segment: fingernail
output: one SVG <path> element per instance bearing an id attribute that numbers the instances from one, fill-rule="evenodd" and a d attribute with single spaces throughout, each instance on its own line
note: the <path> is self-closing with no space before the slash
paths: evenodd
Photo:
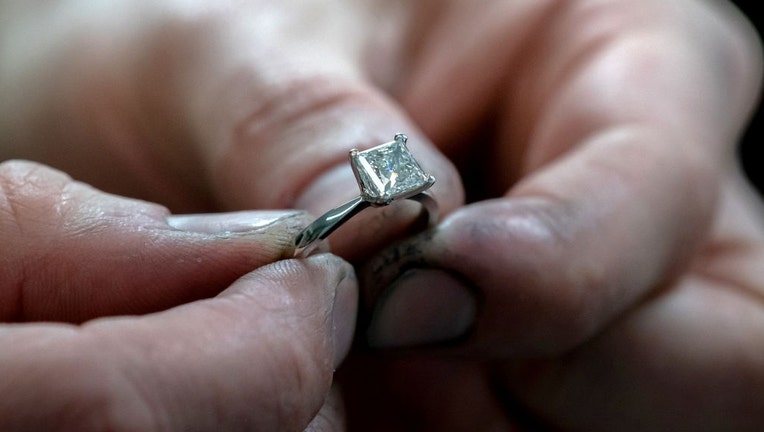
<path id="1" fill-rule="evenodd" d="M 315 215 L 319 215 L 359 195 L 359 188 L 349 164 L 346 162 L 328 170 L 317 178 L 307 187 L 296 201 L 294 207 L 304 209 Z"/>
<path id="2" fill-rule="evenodd" d="M 276 225 L 291 230 L 297 231 L 307 225 L 308 218 L 306 213 L 299 211 L 243 211 L 237 212 L 184 215 L 171 215 L 166 218 L 169 226 L 181 231 L 220 235 L 239 234 L 260 231 L 267 227 Z"/>
<path id="3" fill-rule="evenodd" d="M 452 341 L 466 334 L 474 323 L 477 311 L 477 302 L 472 290 L 462 282 L 445 271 L 433 269 L 414 269 L 406 272 L 393 282 L 380 299 L 372 314 L 367 335 L 367 342 L 370 347 L 377 348 L 410 347 L 435 344 Z"/>
<path id="4" fill-rule="evenodd" d="M 357 281 L 351 268 L 337 286 L 332 313 L 332 317 L 334 348 L 334 365 L 335 369 L 340 365 L 347 355 L 350 350 L 354 337 L 358 303 Z"/>

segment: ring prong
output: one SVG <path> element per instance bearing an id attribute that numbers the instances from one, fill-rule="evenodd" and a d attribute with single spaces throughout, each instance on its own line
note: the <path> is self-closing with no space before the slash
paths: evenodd
<path id="1" fill-rule="evenodd" d="M 408 143 L 407 142 L 407 135 L 406 135 L 402 133 L 399 133 L 395 135 L 394 139 L 396 142 L 400 142 L 404 144 Z"/>

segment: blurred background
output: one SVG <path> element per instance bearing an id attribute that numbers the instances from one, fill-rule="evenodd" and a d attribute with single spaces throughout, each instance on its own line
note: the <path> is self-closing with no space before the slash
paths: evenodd
<path id="1" fill-rule="evenodd" d="M 764 197 L 764 157 L 754 154 L 757 150 L 761 150 L 761 138 L 759 138 L 764 132 L 763 122 L 764 108 L 760 103 L 759 109 L 753 118 L 746 134 L 744 137 L 740 147 L 740 157 L 744 168 L 752 180 L 758 188 Z M 764 39 L 764 29 L 763 14 L 755 7 L 761 2 L 746 0 L 734 0 L 734 2 L 753 22 L 759 31 L 760 37 Z"/>

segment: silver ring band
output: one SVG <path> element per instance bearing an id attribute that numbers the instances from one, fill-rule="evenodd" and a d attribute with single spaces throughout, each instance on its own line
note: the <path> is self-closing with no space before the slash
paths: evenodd
<path id="1" fill-rule="evenodd" d="M 338 207 L 329 211 L 317 219 L 302 231 L 298 235 L 295 240 L 295 248 L 304 248 L 316 241 L 323 240 L 339 227 L 361 211 L 373 205 L 369 202 L 365 201 L 360 196 Z M 426 191 L 405 199 L 417 201 L 423 205 L 423 209 L 428 215 L 428 225 L 433 225 L 437 220 L 438 215 L 437 204 L 433 197 Z"/>

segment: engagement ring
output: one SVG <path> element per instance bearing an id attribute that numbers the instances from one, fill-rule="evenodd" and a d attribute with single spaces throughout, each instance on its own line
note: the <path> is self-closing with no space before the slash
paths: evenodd
<path id="1" fill-rule="evenodd" d="M 308 247 L 316 242 L 324 239 L 352 217 L 368 207 L 380 207 L 388 205 L 398 200 L 408 199 L 420 202 L 427 214 L 431 226 L 437 219 L 437 203 L 427 191 L 435 182 L 435 177 L 425 173 L 406 146 L 407 136 L 403 134 L 397 134 L 393 141 L 362 151 L 354 149 L 349 152 L 350 163 L 360 189 L 360 196 L 325 213 L 302 231 L 295 239 L 295 247 L 305 255 Z"/>

